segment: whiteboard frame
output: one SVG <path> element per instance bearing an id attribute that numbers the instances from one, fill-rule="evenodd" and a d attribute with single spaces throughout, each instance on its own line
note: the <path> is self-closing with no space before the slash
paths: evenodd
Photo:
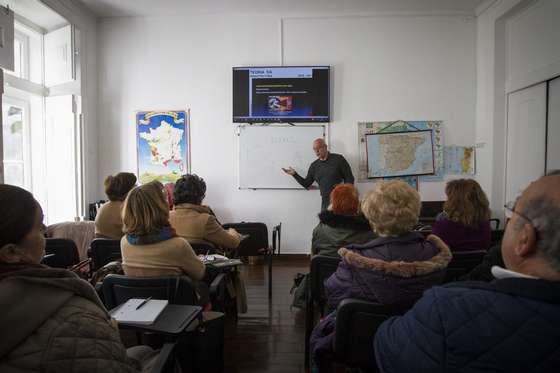
<path id="1" fill-rule="evenodd" d="M 240 156 L 240 132 L 241 128 L 246 127 L 315 127 L 323 127 L 323 138 L 328 147 L 329 145 L 329 123 L 324 122 L 319 124 L 311 124 L 299 125 L 280 123 L 270 123 L 272 124 L 264 123 L 260 124 L 242 123 L 236 126 L 235 130 L 235 134 L 237 138 L 237 182 L 238 190 L 303 190 L 305 191 L 308 190 L 300 186 L 292 188 L 280 187 L 241 187 Z M 289 174 L 285 176 L 290 177 Z"/>

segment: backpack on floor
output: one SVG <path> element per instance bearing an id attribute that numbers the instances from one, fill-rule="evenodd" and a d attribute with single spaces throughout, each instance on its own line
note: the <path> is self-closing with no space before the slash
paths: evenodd
<path id="1" fill-rule="evenodd" d="M 293 300 L 291 306 L 296 308 L 305 309 L 308 295 L 308 275 L 300 273 L 298 273 L 294 279 L 294 283 L 289 293 L 294 295 Z"/>

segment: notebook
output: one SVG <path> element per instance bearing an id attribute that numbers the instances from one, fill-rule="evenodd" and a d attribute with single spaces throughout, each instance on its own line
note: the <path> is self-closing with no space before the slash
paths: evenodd
<path id="1" fill-rule="evenodd" d="M 152 299 L 138 309 L 135 309 L 146 299 L 131 298 L 113 313 L 112 312 L 112 317 L 116 319 L 118 322 L 136 325 L 152 325 L 168 304 L 168 300 L 156 300 Z"/>

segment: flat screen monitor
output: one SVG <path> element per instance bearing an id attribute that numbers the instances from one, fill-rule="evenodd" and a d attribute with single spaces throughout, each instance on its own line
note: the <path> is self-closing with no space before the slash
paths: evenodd
<path id="1" fill-rule="evenodd" d="M 329 97 L 329 82 L 330 66 L 295 66 L 283 67 L 233 67 L 233 122 L 241 123 L 268 122 L 330 122 Z"/>

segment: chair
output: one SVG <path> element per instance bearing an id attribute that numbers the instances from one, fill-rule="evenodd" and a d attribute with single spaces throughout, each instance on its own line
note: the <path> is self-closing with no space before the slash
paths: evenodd
<path id="1" fill-rule="evenodd" d="M 194 284 L 190 278 L 186 276 L 139 277 L 130 277 L 122 275 L 109 274 L 103 281 L 102 287 L 105 305 L 109 310 L 123 303 L 132 298 L 144 298 L 151 297 L 155 299 L 159 299 L 168 300 L 170 304 L 197 305 L 197 297 Z"/>
<path id="2" fill-rule="evenodd" d="M 491 247 L 492 247 L 501 243 L 503 235 L 504 235 L 504 229 L 498 229 L 496 230 L 492 230 L 491 233 Z"/>
<path id="3" fill-rule="evenodd" d="M 120 240 L 116 240 L 106 239 L 97 238 L 92 241 L 90 249 L 88 254 L 92 259 L 92 270 L 95 271 L 99 269 L 108 263 L 112 261 L 118 260 L 122 259 L 120 244 Z"/>
<path id="4" fill-rule="evenodd" d="M 66 269 L 80 262 L 77 246 L 73 241 L 68 239 L 52 238 L 47 238 L 46 240 L 45 253 L 46 255 L 42 262 L 44 264 L 50 267 L 57 268 L 62 268 Z"/>
<path id="5" fill-rule="evenodd" d="M 335 361 L 348 367 L 360 369 L 365 372 L 376 372 L 376 367 L 373 346 L 373 338 L 379 326 L 390 317 L 403 314 L 413 306 L 413 301 L 390 305 L 383 305 L 356 299 L 346 299 L 341 301 L 337 309 L 334 348 Z"/>
<path id="6" fill-rule="evenodd" d="M 324 285 L 324 281 L 332 275 L 336 271 L 341 260 L 339 257 L 335 257 L 320 255 L 312 256 L 310 267 L 310 271 L 308 281 L 308 289 L 305 319 L 305 361 L 307 366 L 309 359 L 309 342 L 312 330 L 315 325 L 315 303 L 318 307 L 320 317 L 323 317 L 325 313 L 325 307 L 327 299 L 325 294 Z"/>
<path id="7" fill-rule="evenodd" d="M 453 256 L 447 267 L 446 272 L 443 283 L 455 281 L 460 277 L 468 273 L 479 264 L 482 262 L 483 258 L 487 252 L 484 250 L 467 250 L 465 251 L 457 251 L 453 252 Z"/>
<path id="8" fill-rule="evenodd" d="M 492 227 L 492 230 L 499 230 L 501 221 L 497 218 L 491 218 L 493 219 L 489 219 L 491 226 L 493 222 L 494 223 L 494 227 Z"/>
<path id="9" fill-rule="evenodd" d="M 266 224 L 262 223 L 243 222 L 241 223 L 234 223 L 224 224 L 222 228 L 227 229 L 232 228 L 241 234 L 249 236 L 242 240 L 239 246 L 235 251 L 235 256 L 257 256 L 264 255 L 268 260 L 268 295 L 270 300 L 272 296 L 272 259 L 276 245 L 270 248 L 268 238 L 268 230 Z"/>
<path id="10" fill-rule="evenodd" d="M 214 245 L 210 243 L 200 242 L 192 242 L 188 241 L 191 246 L 194 252 L 198 255 L 214 254 L 219 253 L 219 251 Z"/>
<path id="11" fill-rule="evenodd" d="M 178 363 L 175 356 L 175 351 L 176 343 L 165 343 L 161 349 L 156 361 L 149 373 L 174 373 L 176 367 Z"/>
<path id="12" fill-rule="evenodd" d="M 110 274 L 103 280 L 102 289 L 104 302 L 107 309 L 111 309 L 123 303 L 132 298 L 144 298 L 151 297 L 155 299 L 163 299 L 167 300 L 172 304 L 194 305 L 198 304 L 198 299 L 195 286 L 191 279 L 186 276 L 137 277 L 130 277 L 122 275 Z M 217 275 L 209 286 L 210 298 L 215 299 L 224 294 L 225 283 L 224 282 L 226 274 L 222 273 Z"/>
<path id="13" fill-rule="evenodd" d="M 422 201 L 421 205 L 421 209 L 419 217 L 419 222 L 423 224 L 431 224 L 435 221 L 438 214 L 443 211 L 444 201 Z"/>
<path id="14" fill-rule="evenodd" d="M 273 250 L 274 252 L 277 248 L 277 255 L 280 255 L 281 243 L 281 229 L 282 223 L 279 223 L 279 224 L 273 227 L 272 237 L 273 245 Z"/>

